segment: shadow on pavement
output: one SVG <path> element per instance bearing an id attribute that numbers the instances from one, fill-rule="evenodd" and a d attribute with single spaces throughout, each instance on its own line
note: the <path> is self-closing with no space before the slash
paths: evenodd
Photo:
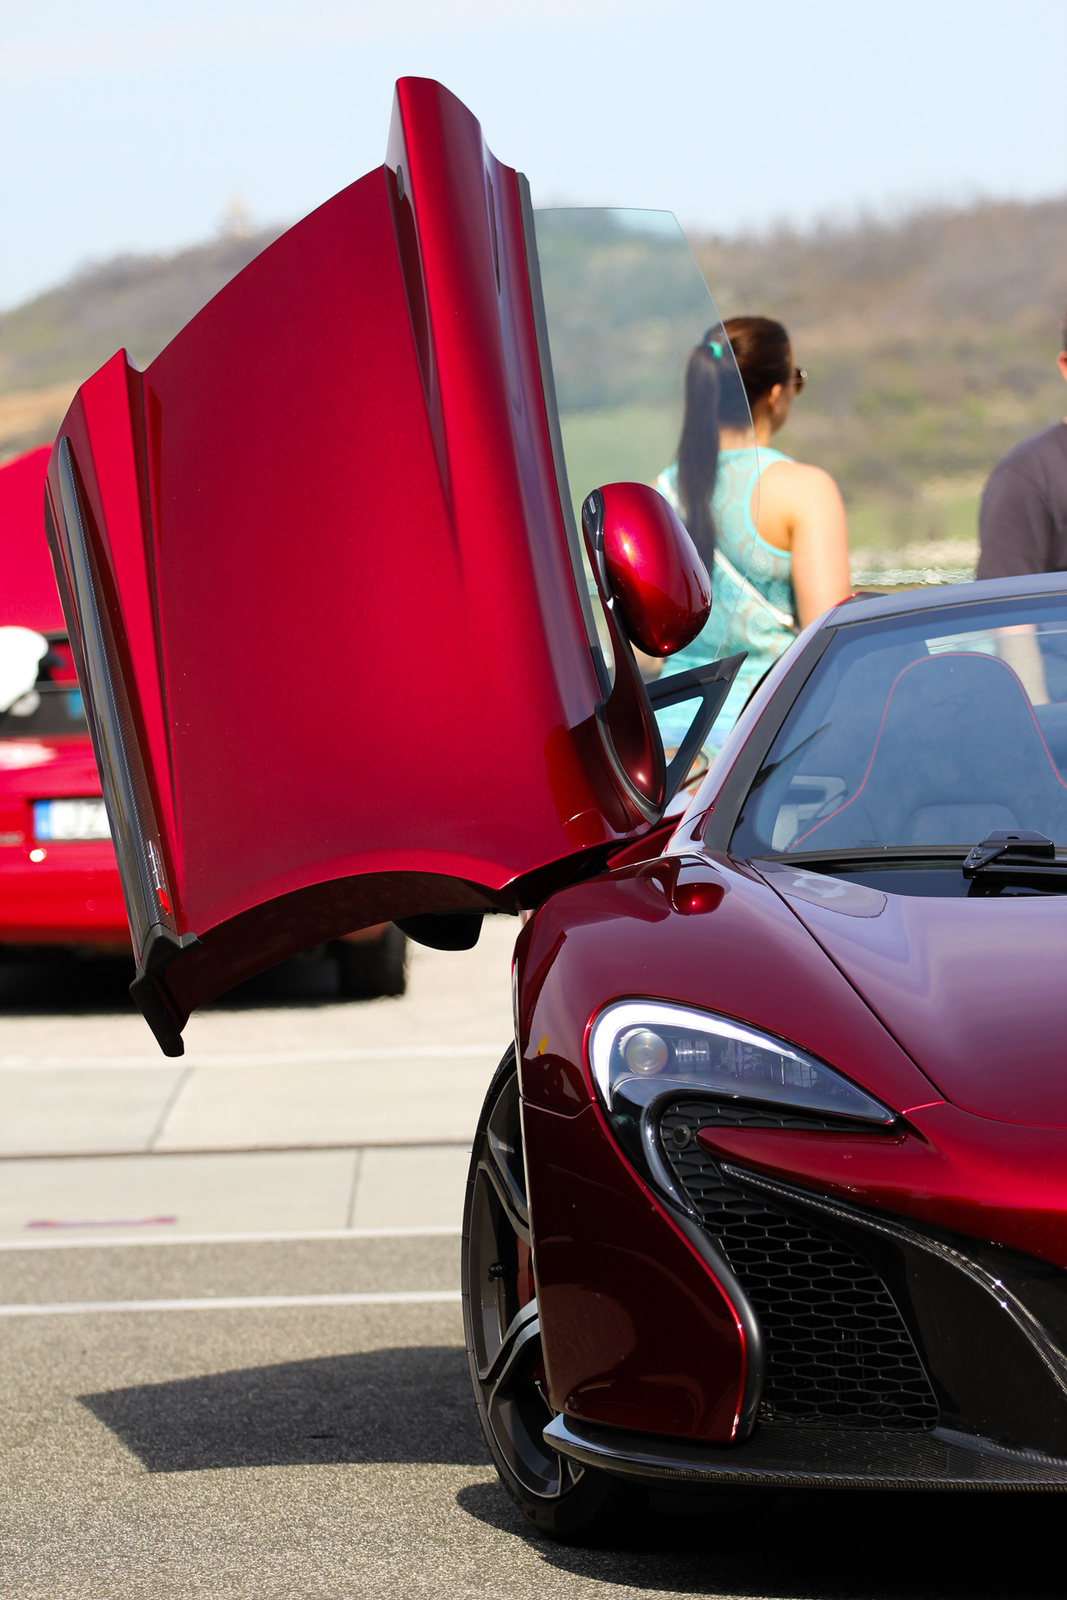
<path id="1" fill-rule="evenodd" d="M 0 960 L 0 1011 L 8 1016 L 137 1013 L 127 990 L 135 969 L 131 958 L 78 958 L 63 952 L 37 959 Z M 341 1001 L 337 968 L 332 958 L 311 955 L 294 958 L 251 979 L 211 1002 L 202 1009 L 236 1009 L 302 1005 L 311 1008 Z"/>
<path id="2" fill-rule="evenodd" d="M 96 958 L 81 960 L 61 951 L 54 955 L 23 959 L 4 958 L 0 963 L 0 1009 L 8 1015 L 34 1015 L 133 1012 L 135 1008 L 127 990 L 134 973 L 134 966 L 131 958 Z"/>
<path id="3" fill-rule="evenodd" d="M 727 1498 L 701 1515 L 636 1514 L 632 1502 L 585 1545 L 547 1540 L 530 1527 L 498 1485 L 478 1484 L 460 1490 L 456 1503 L 478 1521 L 527 1540 L 547 1564 L 571 1575 L 617 1585 L 633 1593 L 755 1597 L 765 1600 L 974 1600 L 1049 1600 L 1065 1594 L 1061 1544 L 1064 1498 L 1058 1494 L 900 1494 L 835 1492 L 780 1495 L 760 1509 L 745 1510 Z"/>
<path id="4" fill-rule="evenodd" d="M 464 1351 L 447 1347 L 397 1348 L 260 1367 L 80 1396 L 81 1402 L 137 1456 L 149 1472 L 190 1472 L 217 1468 L 342 1463 L 405 1463 L 483 1465 L 487 1454 L 472 1406 Z"/>

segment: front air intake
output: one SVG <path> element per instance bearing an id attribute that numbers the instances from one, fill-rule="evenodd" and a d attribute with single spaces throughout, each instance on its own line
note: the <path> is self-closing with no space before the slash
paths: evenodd
<path id="1" fill-rule="evenodd" d="M 660 1140 L 676 1181 L 699 1214 L 704 1228 L 727 1258 L 758 1315 L 765 1338 L 767 1370 L 760 1415 L 765 1420 L 858 1428 L 925 1430 L 937 1426 L 939 1409 L 928 1377 L 898 1307 L 879 1273 L 850 1246 L 827 1230 L 726 1175 L 694 1136 L 700 1126 L 723 1125 L 715 1106 L 676 1102 L 660 1119 Z M 757 1118 L 780 1125 L 781 1115 L 756 1112 Z"/>

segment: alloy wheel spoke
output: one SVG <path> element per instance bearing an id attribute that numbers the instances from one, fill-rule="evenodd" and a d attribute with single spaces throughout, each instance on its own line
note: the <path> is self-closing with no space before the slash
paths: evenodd
<path id="1" fill-rule="evenodd" d="M 498 1349 L 485 1369 L 478 1374 L 487 1392 L 487 1398 L 490 1402 L 500 1394 L 505 1393 L 519 1381 L 532 1358 L 540 1347 L 540 1331 L 536 1300 L 532 1300 L 520 1309 L 505 1331 Z"/>
<path id="2" fill-rule="evenodd" d="M 529 1213 L 524 1194 L 518 1189 L 506 1167 L 500 1163 L 487 1143 L 487 1158 L 482 1161 L 481 1166 L 506 1216 L 508 1224 L 515 1235 L 529 1244 L 531 1240 Z"/>
<path id="3" fill-rule="evenodd" d="M 491 1161 L 482 1161 L 481 1169 L 493 1191 L 505 1216 L 507 1225 L 513 1234 L 527 1243 L 531 1243 L 531 1236 L 528 1211 L 516 1201 L 515 1190 L 502 1178 L 498 1167 Z"/>

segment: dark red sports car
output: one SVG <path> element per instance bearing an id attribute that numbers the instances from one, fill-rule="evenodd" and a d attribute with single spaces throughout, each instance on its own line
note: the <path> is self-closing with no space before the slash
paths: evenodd
<path id="1" fill-rule="evenodd" d="M 1067 576 L 1024 579 L 849 601 L 807 629 L 757 689 L 684 816 L 666 814 L 738 666 L 735 659 L 644 685 L 631 647 L 668 657 L 705 623 L 708 577 L 666 504 L 642 486 L 665 459 L 684 354 L 715 316 L 670 218 L 619 213 L 533 214 L 523 178 L 490 156 L 475 120 L 436 83 L 402 81 L 386 163 L 286 233 L 201 312 L 144 373 L 121 352 L 79 391 L 50 460 L 47 515 L 130 908 L 140 1003 L 164 1050 L 176 1055 L 189 1011 L 239 978 L 343 929 L 395 917 L 431 945 L 472 944 L 484 913 L 533 909 L 515 949 L 515 1030 L 478 1127 L 467 1202 L 463 1271 L 471 1376 L 480 1417 L 503 1483 L 537 1525 L 561 1532 L 593 1517 L 618 1479 L 671 1490 L 721 1486 L 1067 1487 L 1067 1010 L 1061 976 L 1067 903 Z M 654 710 L 690 702 L 692 726 L 668 764 Z"/>

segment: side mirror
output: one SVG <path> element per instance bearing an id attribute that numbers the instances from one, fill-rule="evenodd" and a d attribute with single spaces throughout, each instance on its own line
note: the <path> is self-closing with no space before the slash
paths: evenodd
<path id="1" fill-rule="evenodd" d="M 605 603 L 612 603 L 617 618 L 630 641 L 648 655 L 665 657 L 682 649 L 697 636 L 709 618 L 712 602 L 711 582 L 706 567 L 682 522 L 667 501 L 655 490 L 640 483 L 615 483 L 593 491 L 583 503 L 582 524 L 590 559 Z"/>
<path id="2" fill-rule="evenodd" d="M 711 614 L 712 590 L 708 571 L 685 527 L 665 499 L 656 490 L 639 483 L 616 483 L 594 490 L 584 501 L 582 511 L 583 534 L 608 623 L 615 659 L 615 682 L 596 713 L 601 742 L 616 779 L 632 806 L 649 822 L 655 821 L 684 781 L 745 655 L 731 657 L 644 685 L 631 645 L 652 656 L 666 657 L 681 650 L 699 634 Z M 669 767 L 652 706 L 699 700 L 699 707 Z"/>

